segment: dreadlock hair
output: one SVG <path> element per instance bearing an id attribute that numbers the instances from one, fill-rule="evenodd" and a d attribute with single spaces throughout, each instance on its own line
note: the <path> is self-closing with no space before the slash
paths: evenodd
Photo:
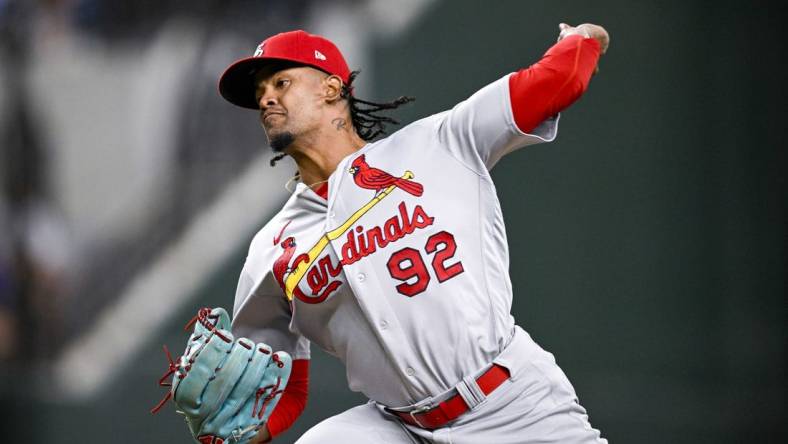
<path id="1" fill-rule="evenodd" d="M 396 125 L 400 123 L 392 117 L 378 114 L 381 112 L 398 108 L 402 105 L 406 104 L 415 100 L 415 97 L 405 96 L 401 96 L 392 101 L 379 103 L 356 98 L 353 94 L 353 88 L 352 84 L 360 73 L 359 69 L 351 72 L 347 84 L 342 85 L 341 97 L 348 100 L 352 124 L 362 140 L 367 141 L 372 141 L 378 136 L 387 134 L 386 124 Z M 286 153 L 279 153 L 270 160 L 270 164 L 273 168 L 277 162 L 285 157 Z"/>
<path id="2" fill-rule="evenodd" d="M 286 154 L 284 153 L 278 153 L 278 154 L 271 158 L 269 163 L 271 167 L 275 167 L 276 163 L 286 157 Z"/>
<path id="3" fill-rule="evenodd" d="M 383 111 L 395 109 L 407 103 L 414 101 L 415 97 L 401 96 L 394 100 L 389 102 L 377 103 L 356 98 L 352 94 L 353 89 L 352 84 L 361 71 L 356 70 L 351 72 L 347 86 L 343 84 L 341 96 L 349 101 L 350 112 L 353 125 L 360 137 L 366 141 L 373 141 L 377 136 L 387 134 L 386 129 L 387 124 L 398 124 L 399 122 L 391 117 L 378 114 Z"/>

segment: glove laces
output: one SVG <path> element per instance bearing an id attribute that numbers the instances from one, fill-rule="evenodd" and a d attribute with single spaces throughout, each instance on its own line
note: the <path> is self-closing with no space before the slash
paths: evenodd
<path id="1" fill-rule="evenodd" d="M 172 383 L 168 381 L 170 376 L 179 371 L 179 366 L 174 362 L 166 345 L 164 345 L 163 348 L 168 360 L 168 369 L 164 375 L 158 381 L 159 386 L 166 387 L 172 387 Z M 150 410 L 151 414 L 156 414 L 172 397 L 172 392 L 169 388 L 164 398 L 154 407 Z M 182 373 L 177 373 L 177 377 L 182 377 Z"/>

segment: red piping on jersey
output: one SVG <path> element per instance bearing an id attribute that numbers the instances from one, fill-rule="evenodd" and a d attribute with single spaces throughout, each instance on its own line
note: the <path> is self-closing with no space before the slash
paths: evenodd
<path id="1" fill-rule="evenodd" d="M 295 359 L 292 363 L 292 367 L 289 381 L 284 390 L 278 403 L 274 409 L 267 423 L 268 430 L 271 437 L 276 437 L 288 429 L 302 413 L 306 405 L 308 394 L 309 359 Z"/>
<path id="2" fill-rule="evenodd" d="M 551 47 L 545 54 L 540 61 L 509 76 L 510 97 L 515 123 L 522 132 L 529 133 L 546 119 L 559 113 L 579 98 L 588 87 L 600 54 L 600 43 L 595 39 L 574 35 L 565 38 Z"/>

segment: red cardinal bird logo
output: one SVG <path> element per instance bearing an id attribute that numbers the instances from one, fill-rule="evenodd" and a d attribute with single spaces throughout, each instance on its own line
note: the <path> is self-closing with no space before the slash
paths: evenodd
<path id="1" fill-rule="evenodd" d="M 286 286 L 285 281 L 288 275 L 303 262 L 309 262 L 309 255 L 305 253 L 299 255 L 290 263 L 296 251 L 297 244 L 294 237 L 290 236 L 282 240 L 282 236 L 290 221 L 288 221 L 282 228 L 278 236 L 273 239 L 273 246 L 279 245 L 283 250 L 281 254 L 275 261 L 272 268 L 273 274 L 277 282 L 286 294 Z M 318 297 L 306 297 L 298 287 L 294 289 L 293 294 L 301 300 L 307 303 L 313 304 L 322 302 L 332 293 L 342 285 L 342 281 L 334 280 L 324 286 L 319 295 L 315 289 L 312 294 Z M 331 276 L 336 276 L 340 270 L 338 268 L 335 272 L 331 272 Z"/>
<path id="2" fill-rule="evenodd" d="M 295 252 L 296 244 L 294 237 L 291 236 L 280 242 L 284 231 L 291 221 L 288 221 L 282 228 L 278 236 L 273 239 L 273 245 L 279 244 L 283 248 L 283 252 L 276 260 L 273 265 L 273 274 L 280 286 L 284 289 L 284 281 L 286 274 L 288 274 L 290 270 L 289 264 L 292 257 Z"/>
<path id="3" fill-rule="evenodd" d="M 290 221 L 288 221 L 282 228 L 278 236 L 273 239 L 273 245 L 279 244 L 283 250 L 281 255 L 274 262 L 272 271 L 277 282 L 284 291 L 285 287 L 285 278 L 293 269 L 297 267 L 300 262 L 308 260 L 308 257 L 305 253 L 300 255 L 290 264 L 291 259 L 295 253 L 297 244 L 294 237 L 290 236 L 283 240 L 281 240 L 283 234 Z"/>
<path id="4" fill-rule="evenodd" d="M 385 189 L 392 185 L 397 187 L 408 193 L 417 197 L 422 195 L 424 187 L 420 184 L 411 180 L 396 177 L 382 170 L 369 166 L 365 159 L 365 155 L 363 154 L 353 161 L 348 173 L 352 174 L 355 182 L 359 187 L 372 190 L 375 190 L 376 195 Z"/>

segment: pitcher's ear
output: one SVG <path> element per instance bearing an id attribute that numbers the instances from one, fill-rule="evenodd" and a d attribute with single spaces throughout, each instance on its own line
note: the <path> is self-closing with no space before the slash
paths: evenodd
<path id="1" fill-rule="evenodd" d="M 339 76 L 335 75 L 330 75 L 324 79 L 325 98 L 327 102 L 332 103 L 343 98 L 342 96 L 343 82 Z"/>

